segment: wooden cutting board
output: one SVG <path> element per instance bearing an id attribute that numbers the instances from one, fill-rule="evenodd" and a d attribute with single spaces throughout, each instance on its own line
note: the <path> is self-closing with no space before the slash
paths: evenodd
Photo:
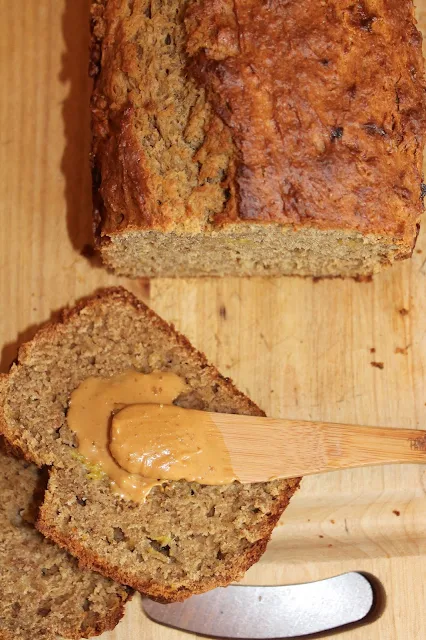
<path id="1" fill-rule="evenodd" d="M 120 282 L 151 304 L 154 309 L 170 321 L 272 416 L 418 428 L 426 427 L 426 226 L 422 231 L 412 260 L 398 265 L 366 284 L 338 280 L 314 282 L 308 279 L 240 280 L 130 281 L 107 274 L 87 248 L 91 240 L 89 155 L 89 82 L 87 78 L 88 24 L 89 0 L 0 0 L 0 242 L 1 370 L 6 372 L 19 343 L 31 337 L 38 326 L 54 311 L 101 286 Z M 426 467 L 395 466 L 336 473 L 304 480 L 261 562 L 247 573 L 245 584 L 282 584 L 322 578 L 350 570 L 369 571 L 382 581 L 389 599 L 383 616 L 368 629 L 352 630 L 343 636 L 349 640 L 408 640 L 426 637 Z M 182 640 L 188 636 L 176 630 L 162 628 L 147 620 L 136 597 L 115 632 L 103 635 L 104 640 L 139 638 L 146 640 Z M 426 0 L 418 1 L 419 24 L 426 30 Z"/>

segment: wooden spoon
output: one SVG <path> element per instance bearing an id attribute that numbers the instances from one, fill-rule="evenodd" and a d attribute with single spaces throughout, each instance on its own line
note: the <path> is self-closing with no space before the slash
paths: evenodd
<path id="1" fill-rule="evenodd" d="M 206 428 L 219 428 L 231 457 L 232 466 L 236 477 L 243 483 L 268 481 L 273 478 L 288 478 L 350 468 L 395 463 L 426 463 L 426 431 L 408 429 L 368 427 L 329 423 L 256 417 L 232 414 L 208 413 L 210 420 L 206 421 Z"/>

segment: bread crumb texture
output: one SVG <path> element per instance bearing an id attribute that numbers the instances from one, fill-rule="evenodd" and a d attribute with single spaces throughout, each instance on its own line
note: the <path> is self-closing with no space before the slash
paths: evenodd
<path id="1" fill-rule="evenodd" d="M 128 275 L 222 275 L 231 274 L 368 275 L 412 253 L 421 212 L 421 172 L 425 107 L 421 37 L 415 25 L 412 0 L 332 0 L 320 3 L 303 0 L 261 2 L 254 0 L 92 0 L 92 74 L 95 79 L 92 104 L 95 219 L 103 260 L 117 272 Z"/>
<path id="2" fill-rule="evenodd" d="M 0 440 L 0 607 L 0 638 L 7 640 L 56 640 L 59 635 L 68 638 L 84 638 L 99 634 L 115 626 L 123 614 L 125 602 L 131 594 L 128 590 L 93 572 L 79 568 L 77 560 L 41 535 L 34 526 L 38 503 L 42 498 L 47 478 L 34 465 L 6 454 L 4 443 Z"/>
<path id="3" fill-rule="evenodd" d="M 157 370 L 174 372 L 186 381 L 188 388 L 175 402 L 180 406 L 195 409 L 252 415 L 263 415 L 261 410 L 222 376 L 190 344 L 144 305 L 122 289 L 109 289 L 65 313 L 62 322 L 47 326 L 19 351 L 19 361 L 1 381 L 3 400 L 0 406 L 0 430 L 37 465 L 51 465 L 49 481 L 37 525 L 42 532 L 77 556 L 83 564 L 151 596 L 168 601 L 179 600 L 238 579 L 262 554 L 275 524 L 298 485 L 298 479 L 249 485 L 202 486 L 196 483 L 174 482 L 152 489 L 144 505 L 126 501 L 111 492 L 108 479 L 101 474 L 93 474 L 76 453 L 75 435 L 67 427 L 66 413 L 70 394 L 88 376 L 110 376 L 132 368 L 144 373 Z"/>

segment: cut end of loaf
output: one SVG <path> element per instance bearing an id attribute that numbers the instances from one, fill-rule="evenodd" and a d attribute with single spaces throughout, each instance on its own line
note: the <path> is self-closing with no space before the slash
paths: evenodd
<path id="1" fill-rule="evenodd" d="M 294 230 L 290 227 L 275 225 L 244 225 L 244 229 L 236 225 L 231 229 L 194 234 L 154 231 L 129 231 L 102 238 L 100 247 L 104 263 L 118 274 L 133 277 L 182 277 L 205 276 L 268 276 L 291 275 L 322 277 L 359 277 L 370 276 L 391 265 L 394 261 L 409 256 L 412 249 L 399 241 L 371 234 L 366 236 L 358 232 L 352 232 L 311 229 Z"/>

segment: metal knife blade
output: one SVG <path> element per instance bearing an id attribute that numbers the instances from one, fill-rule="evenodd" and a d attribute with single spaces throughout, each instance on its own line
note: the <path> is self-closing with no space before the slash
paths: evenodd
<path id="1" fill-rule="evenodd" d="M 161 604 L 144 597 L 142 602 L 145 613 L 156 622 L 194 633 L 215 637 L 228 638 L 261 639 L 292 638 L 335 629 L 342 626 L 362 620 L 372 609 L 374 602 L 374 593 L 369 580 L 360 573 L 352 572 L 321 581 L 287 586 L 251 586 L 233 585 L 191 597 L 183 603 Z"/>

